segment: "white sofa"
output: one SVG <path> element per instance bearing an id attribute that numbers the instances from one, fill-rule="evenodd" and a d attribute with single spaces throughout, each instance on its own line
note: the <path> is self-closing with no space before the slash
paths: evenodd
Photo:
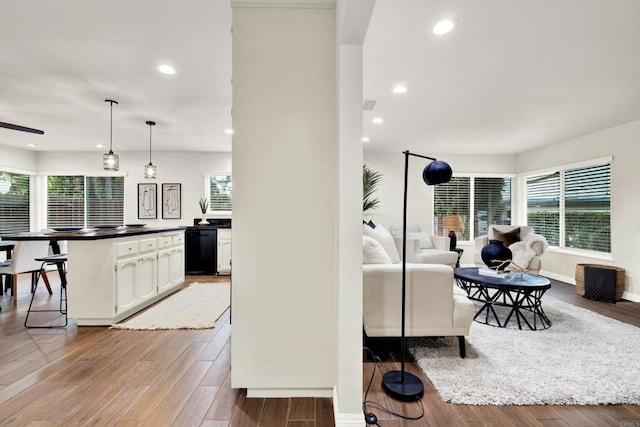
<path id="1" fill-rule="evenodd" d="M 419 225 L 407 226 L 407 262 L 412 263 L 439 264 L 444 264 L 455 268 L 458 258 L 457 252 L 450 251 L 450 239 L 446 236 L 435 236 L 421 231 Z M 402 228 L 391 226 L 390 231 L 398 252 L 402 257 Z"/>
<path id="2" fill-rule="evenodd" d="M 454 284 L 453 270 L 450 266 L 430 264 L 407 264 L 406 281 L 406 315 L 405 336 L 410 337 L 443 336 L 458 336 L 461 357 L 465 357 L 465 344 L 464 337 L 468 335 L 474 314 L 474 305 L 465 292 Z M 402 291 L 402 263 L 398 264 L 363 264 L 363 317 L 364 331 L 367 337 L 401 337 Z"/>
<path id="3" fill-rule="evenodd" d="M 505 234 L 518 234 L 519 241 L 510 244 L 508 237 L 505 245 L 511 249 L 513 256 L 513 261 L 520 266 L 527 269 L 530 274 L 538 274 L 541 269 L 541 258 L 548 245 L 546 239 L 542 236 L 534 233 L 533 227 L 529 226 L 505 225 L 489 225 L 487 235 L 478 236 L 474 240 L 475 245 L 474 262 L 477 266 L 486 266 L 481 257 L 481 249 L 488 244 L 490 239 L 505 240 Z M 513 267 L 507 267 L 507 269 L 513 269 Z"/>

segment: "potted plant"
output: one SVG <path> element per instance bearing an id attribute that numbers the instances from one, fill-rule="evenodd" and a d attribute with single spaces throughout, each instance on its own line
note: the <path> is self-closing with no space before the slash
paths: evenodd
<path id="1" fill-rule="evenodd" d="M 199 203 L 200 209 L 202 213 L 202 220 L 198 224 L 205 225 L 210 223 L 206 220 L 206 215 L 208 211 L 209 203 L 209 202 L 207 198 L 200 198 Z"/>
<path id="2" fill-rule="evenodd" d="M 382 178 L 382 174 L 381 173 L 370 168 L 366 165 L 363 165 L 363 213 L 376 208 L 379 203 L 379 199 L 373 196 Z"/>

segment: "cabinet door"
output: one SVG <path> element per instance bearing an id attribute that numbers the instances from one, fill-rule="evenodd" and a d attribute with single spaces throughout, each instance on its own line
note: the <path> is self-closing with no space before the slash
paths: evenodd
<path id="1" fill-rule="evenodd" d="M 157 274 L 158 292 L 162 292 L 172 286 L 171 270 L 172 258 L 172 249 L 165 249 L 167 250 L 158 251 Z"/>
<path id="2" fill-rule="evenodd" d="M 231 230 L 218 230 L 217 249 L 217 270 L 218 274 L 231 274 Z"/>
<path id="3" fill-rule="evenodd" d="M 184 282 L 185 268 L 184 249 L 184 245 L 172 248 L 171 253 L 171 265 L 170 269 L 171 285 L 173 286 L 178 285 Z"/>
<path id="4" fill-rule="evenodd" d="M 156 254 L 154 253 L 139 258 L 138 261 L 138 296 L 139 302 L 149 299 L 157 294 L 157 265 Z"/>
<path id="5" fill-rule="evenodd" d="M 121 260 L 116 263 L 116 312 L 118 313 L 134 306 L 138 303 L 137 291 L 138 271 L 138 257 L 134 257 Z"/>

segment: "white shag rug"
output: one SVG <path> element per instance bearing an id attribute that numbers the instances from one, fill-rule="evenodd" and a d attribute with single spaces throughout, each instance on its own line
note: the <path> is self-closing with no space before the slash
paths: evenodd
<path id="1" fill-rule="evenodd" d="M 473 322 L 466 342 L 467 358 L 461 359 L 456 336 L 437 339 L 413 339 L 408 341 L 408 347 L 421 368 L 445 402 L 472 405 L 547 405 L 640 404 L 640 329 L 549 297 L 545 295 L 542 306 L 553 325 L 549 329 L 536 331 L 499 328 Z"/>
<path id="2" fill-rule="evenodd" d="M 165 298 L 141 313 L 124 322 L 111 326 L 116 329 L 156 330 L 163 329 L 206 329 L 215 327 L 215 322 L 230 305 L 230 283 L 193 283 L 187 287 Z"/>

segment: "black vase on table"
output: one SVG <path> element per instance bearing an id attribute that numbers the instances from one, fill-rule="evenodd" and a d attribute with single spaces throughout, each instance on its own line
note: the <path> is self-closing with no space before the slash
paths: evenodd
<path id="1" fill-rule="evenodd" d="M 490 240 L 488 245 L 484 246 L 481 251 L 481 257 L 483 261 L 488 267 L 494 269 L 503 270 L 509 265 L 503 261 L 512 260 L 512 252 L 509 248 L 505 246 L 501 240 Z"/>

